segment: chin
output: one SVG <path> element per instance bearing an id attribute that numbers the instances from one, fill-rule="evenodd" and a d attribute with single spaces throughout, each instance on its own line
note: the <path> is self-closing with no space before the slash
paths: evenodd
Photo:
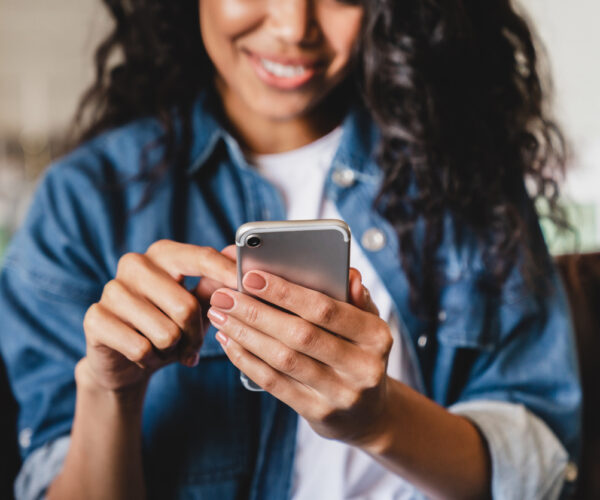
<path id="1" fill-rule="evenodd" d="M 256 112 L 268 119 L 276 121 L 284 121 L 294 119 L 303 116 L 314 107 L 314 103 L 300 103 L 296 102 L 292 103 L 287 102 L 278 102 L 275 99 L 258 106 L 254 105 L 253 107 Z"/>

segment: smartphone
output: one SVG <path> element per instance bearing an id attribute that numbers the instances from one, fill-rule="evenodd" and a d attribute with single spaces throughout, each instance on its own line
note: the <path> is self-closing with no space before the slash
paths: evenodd
<path id="1" fill-rule="evenodd" d="M 296 221 L 259 221 L 246 223 L 239 227 L 236 234 L 238 291 L 247 293 L 242 284 L 242 278 L 249 270 L 260 270 L 268 272 L 305 287 L 319 291 L 339 301 L 348 301 L 350 249 L 351 236 L 350 229 L 344 221 L 333 219 L 317 219 Z M 253 391 L 263 391 L 260 387 L 243 374 L 239 377 L 246 388 Z"/>

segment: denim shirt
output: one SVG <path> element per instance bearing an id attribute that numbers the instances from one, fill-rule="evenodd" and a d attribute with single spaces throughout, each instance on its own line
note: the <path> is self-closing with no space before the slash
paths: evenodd
<path id="1" fill-rule="evenodd" d="M 19 427 L 23 457 L 70 432 L 75 405 L 74 365 L 86 354 L 82 321 L 87 308 L 100 298 L 104 285 L 115 276 L 119 258 L 126 252 L 145 252 L 151 243 L 162 238 L 221 248 L 233 243 L 237 226 L 248 221 L 287 218 L 278 191 L 247 164 L 237 142 L 223 129 L 204 96 L 200 96 L 192 109 L 193 141 L 187 169 L 170 168 L 161 179 L 147 204 L 136 210 L 145 193 L 146 182 L 138 179 L 144 148 L 157 140 L 163 130 L 155 119 L 142 119 L 108 132 L 83 145 L 49 168 L 40 182 L 26 220 L 9 247 L 0 279 L 0 346 L 20 408 Z M 379 134 L 365 110 L 356 108 L 345 118 L 343 136 L 326 181 L 325 196 L 333 200 L 392 297 L 404 339 L 426 395 L 444 407 L 458 407 L 479 401 L 514 404 L 541 419 L 572 460 L 577 460 L 580 443 L 580 390 L 572 330 L 564 293 L 554 269 L 550 267 L 552 288 L 541 298 L 528 291 L 518 267 L 511 272 L 499 295 L 487 295 L 478 286 L 478 278 L 485 269 L 478 245 L 466 227 L 453 231 L 452 217 L 437 256 L 444 282 L 440 295 L 438 325 L 433 329 L 420 320 L 409 305 L 408 282 L 400 261 L 396 231 L 372 206 L 383 176 L 373 156 Z M 157 372 L 151 379 L 145 402 L 143 422 L 143 457 L 149 496 L 159 498 L 284 498 L 290 495 L 297 414 L 269 394 L 248 392 L 240 384 L 238 371 L 227 359 L 210 329 L 202 347 L 200 365 L 191 369 L 175 363 Z M 523 186 L 519 186 L 536 241 L 536 258 L 550 261 L 534 213 Z M 527 443 L 505 439 L 513 453 L 528 457 Z M 506 481 L 517 481 L 522 471 L 516 470 Z M 126 179 L 125 189 L 110 188 Z M 149 156 L 159 159 L 161 151 L 152 151 Z"/>

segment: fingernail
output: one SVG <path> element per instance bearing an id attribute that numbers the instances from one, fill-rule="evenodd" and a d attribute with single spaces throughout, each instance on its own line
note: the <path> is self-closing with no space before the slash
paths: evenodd
<path id="1" fill-rule="evenodd" d="M 212 308 L 207 312 L 208 317 L 212 320 L 212 322 L 220 325 L 221 324 L 225 323 L 226 319 L 225 315 L 219 311 Z"/>
<path id="2" fill-rule="evenodd" d="M 221 309 L 227 310 L 231 309 L 234 305 L 234 301 L 232 297 L 224 293 L 216 291 L 211 298 L 210 304 Z"/>
<path id="3" fill-rule="evenodd" d="M 199 363 L 200 357 L 199 353 L 194 353 L 196 354 L 191 354 L 185 357 L 184 362 L 186 366 L 190 367 L 194 367 L 198 365 Z"/>
<path id="4" fill-rule="evenodd" d="M 250 272 L 245 275 L 243 281 L 243 285 L 247 288 L 257 290 L 263 290 L 266 286 L 266 282 L 264 278 L 260 275 L 254 272 Z"/>
<path id="5" fill-rule="evenodd" d="M 219 331 L 218 331 L 215 336 L 215 337 L 219 342 L 221 345 L 226 346 L 229 340 L 224 334 Z"/>

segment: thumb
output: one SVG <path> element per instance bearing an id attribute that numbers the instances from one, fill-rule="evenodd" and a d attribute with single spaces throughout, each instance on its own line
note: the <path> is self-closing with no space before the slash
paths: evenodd
<path id="1" fill-rule="evenodd" d="M 359 271 L 351 267 L 349 277 L 349 287 L 350 303 L 363 310 L 379 316 L 379 310 L 372 300 L 371 296 L 367 288 L 362 283 L 362 277 Z"/>
<path id="2" fill-rule="evenodd" d="M 227 246 L 221 250 L 221 253 L 230 259 L 230 260 L 235 261 L 237 260 L 236 253 L 236 246 L 237 245 L 233 244 Z"/>

